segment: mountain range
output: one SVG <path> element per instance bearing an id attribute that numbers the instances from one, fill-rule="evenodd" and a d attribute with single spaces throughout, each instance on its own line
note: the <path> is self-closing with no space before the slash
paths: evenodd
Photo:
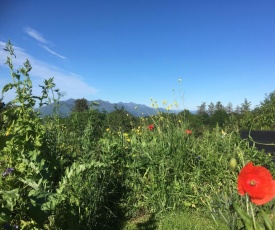
<path id="1" fill-rule="evenodd" d="M 97 109 L 102 112 L 105 111 L 108 113 L 115 111 L 116 106 L 119 110 L 123 107 L 126 111 L 134 116 L 139 117 L 154 115 L 158 113 L 159 112 L 168 112 L 166 109 L 162 108 L 158 108 L 158 109 L 147 106 L 143 104 L 139 104 L 131 102 L 127 103 L 123 102 L 113 103 L 107 102 L 109 101 L 97 100 L 91 100 L 93 101 L 88 101 L 88 104 L 92 106 L 95 109 Z M 71 99 L 64 101 L 60 101 L 59 103 L 59 107 L 58 111 L 60 115 L 65 117 L 70 115 L 76 99 Z M 42 117 L 52 114 L 55 106 L 54 104 L 50 104 L 39 108 Z M 169 110 L 169 113 L 176 113 L 180 112 L 180 110 Z"/>

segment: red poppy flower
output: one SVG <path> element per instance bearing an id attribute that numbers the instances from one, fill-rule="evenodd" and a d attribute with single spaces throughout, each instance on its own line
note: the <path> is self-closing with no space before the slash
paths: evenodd
<path id="1" fill-rule="evenodd" d="M 188 129 L 189 130 L 184 131 L 188 134 L 191 135 L 192 133 L 192 131 Z"/>
<path id="2" fill-rule="evenodd" d="M 238 190 L 239 194 L 243 196 L 247 193 L 249 195 L 252 202 L 258 205 L 261 205 L 266 203 L 270 201 L 274 198 L 275 194 L 275 183 L 269 170 L 262 166 L 253 166 L 253 162 L 249 162 L 249 163 L 245 165 L 243 169 L 240 172 L 238 178 Z"/>
<path id="3" fill-rule="evenodd" d="M 154 124 L 150 124 L 149 126 L 148 124 L 148 129 L 152 131 L 154 128 Z"/>

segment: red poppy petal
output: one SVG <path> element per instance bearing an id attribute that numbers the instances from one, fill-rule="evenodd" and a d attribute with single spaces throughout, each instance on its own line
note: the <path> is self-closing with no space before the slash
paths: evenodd
<path id="1" fill-rule="evenodd" d="M 253 166 L 252 162 L 249 162 L 240 172 L 238 178 L 238 191 L 240 195 L 244 195 L 246 193 L 254 199 L 264 199 L 270 192 L 270 187 L 272 187 L 273 181 L 271 173 L 264 167 L 260 166 Z"/>
<path id="2" fill-rule="evenodd" d="M 242 196 L 244 196 L 246 192 L 245 191 L 242 186 L 241 183 L 238 183 L 238 193 Z"/>
<path id="3" fill-rule="evenodd" d="M 268 189 L 272 183 L 272 179 L 266 178 L 263 175 L 262 177 L 258 175 L 253 174 L 249 174 L 244 178 L 246 179 L 242 182 L 242 186 L 245 191 L 251 196 L 260 198 L 264 198 L 266 195 Z"/>
<path id="4" fill-rule="evenodd" d="M 250 162 L 244 166 L 241 170 L 238 177 L 238 183 L 237 181 L 238 186 L 238 190 L 239 194 L 243 196 L 244 194 L 245 196 L 246 191 L 244 187 L 246 179 L 246 176 L 247 172 L 251 171 L 251 168 L 253 171 L 253 164 L 254 163 Z"/>
<path id="5" fill-rule="evenodd" d="M 252 202 L 258 205 L 262 205 L 266 203 L 267 203 L 273 199 L 275 195 L 275 182 L 274 179 L 266 191 L 267 192 L 265 197 L 262 199 L 257 198 L 253 197 L 250 197 Z"/>

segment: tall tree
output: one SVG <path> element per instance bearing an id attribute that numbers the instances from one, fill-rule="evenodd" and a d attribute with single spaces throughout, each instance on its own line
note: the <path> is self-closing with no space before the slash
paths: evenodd
<path id="1" fill-rule="evenodd" d="M 202 125 L 208 125 L 209 123 L 209 114 L 207 112 L 206 106 L 206 102 L 203 102 L 199 107 L 198 105 L 198 109 L 196 117 L 197 118 L 196 123 L 197 126 L 199 123 L 200 127 Z M 199 121 L 201 122 L 198 122 Z"/>
<path id="2" fill-rule="evenodd" d="M 254 125 L 257 129 L 274 130 L 275 130 L 275 91 L 274 91 L 265 97 L 264 101 L 261 102 L 259 107 L 256 109 L 255 110 L 255 117 L 257 118 L 255 121 Z"/>
<path id="3" fill-rule="evenodd" d="M 215 110 L 224 110 L 224 107 L 220 101 L 218 101 L 215 106 Z"/>
<path id="4" fill-rule="evenodd" d="M 225 109 L 227 110 L 225 111 L 229 114 L 231 114 L 233 111 L 233 106 L 231 102 L 229 102 Z"/>
<path id="5" fill-rule="evenodd" d="M 210 116 L 214 113 L 215 109 L 215 106 L 213 102 L 211 102 L 208 106 L 208 113 Z"/>
<path id="6" fill-rule="evenodd" d="M 241 112 L 241 108 L 238 104 L 235 108 L 234 112 L 237 114 L 240 114 Z"/>
<path id="7" fill-rule="evenodd" d="M 249 112 L 250 110 L 251 102 L 247 102 L 249 101 L 245 98 L 244 102 L 241 104 L 241 108 L 239 109 L 241 109 L 241 113 Z"/>
<path id="8" fill-rule="evenodd" d="M 220 110 L 216 110 L 210 118 L 210 125 L 211 127 L 215 127 L 217 124 L 221 127 L 223 127 L 225 125 L 229 118 L 229 116 L 225 110 L 223 109 L 218 109 Z"/>
<path id="9" fill-rule="evenodd" d="M 76 99 L 74 103 L 73 111 L 76 112 L 81 112 L 85 111 L 89 109 L 89 107 L 87 99 L 83 98 L 81 99 Z"/>
<path id="10" fill-rule="evenodd" d="M 130 114 L 125 110 L 123 106 L 120 108 L 117 107 L 117 105 L 114 106 L 115 110 L 116 111 L 113 111 L 108 114 L 107 115 L 107 120 L 109 127 L 113 130 L 118 130 L 122 131 L 127 132 L 131 131 L 135 122 L 136 118 Z"/>
<path id="11" fill-rule="evenodd" d="M 206 102 L 204 102 L 199 106 L 197 106 L 198 110 L 197 109 L 197 114 L 201 114 L 199 115 L 206 113 L 207 112 L 206 107 Z"/>

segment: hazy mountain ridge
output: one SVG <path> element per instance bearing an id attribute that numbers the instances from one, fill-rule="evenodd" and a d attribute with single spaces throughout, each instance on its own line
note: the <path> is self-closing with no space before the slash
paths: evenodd
<path id="1" fill-rule="evenodd" d="M 162 108 L 158 108 L 158 109 L 147 106 L 143 104 L 139 104 L 131 102 L 125 102 L 111 103 L 108 101 L 104 101 L 99 99 L 97 100 L 88 101 L 89 105 L 90 105 L 95 109 L 97 109 L 102 112 L 105 111 L 108 113 L 115 111 L 115 106 L 119 109 L 123 107 L 125 110 L 134 116 L 145 116 L 154 115 L 158 113 L 159 112 L 168 112 L 166 109 Z M 72 98 L 65 101 L 61 101 L 59 102 L 58 113 L 62 116 L 69 116 L 73 107 L 74 107 L 74 101 L 77 100 Z M 54 109 L 54 104 L 49 104 L 38 109 L 43 117 L 52 114 Z M 180 110 L 170 110 L 169 113 L 176 113 L 180 112 Z M 94 105 L 97 104 L 99 105 Z"/>

